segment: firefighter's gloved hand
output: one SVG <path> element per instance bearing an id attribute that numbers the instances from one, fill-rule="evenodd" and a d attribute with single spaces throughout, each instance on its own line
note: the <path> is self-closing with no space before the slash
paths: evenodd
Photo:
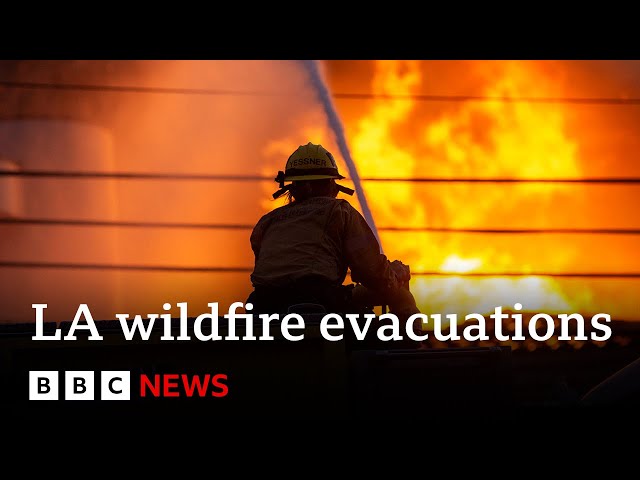
<path id="1" fill-rule="evenodd" d="M 404 264 L 399 260 L 395 260 L 391 263 L 391 267 L 397 278 L 400 283 L 404 284 L 408 282 L 411 278 L 410 267 Z"/>

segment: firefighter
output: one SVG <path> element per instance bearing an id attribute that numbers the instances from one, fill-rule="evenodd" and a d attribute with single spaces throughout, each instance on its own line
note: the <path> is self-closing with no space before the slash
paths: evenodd
<path id="1" fill-rule="evenodd" d="M 391 262 L 381 251 L 376 237 L 362 215 L 346 200 L 336 198 L 340 192 L 351 195 L 354 191 L 335 182 L 343 178 L 331 153 L 319 144 L 309 143 L 298 147 L 287 160 L 284 172 L 280 170 L 275 180 L 281 188 L 272 195 L 275 199 L 287 194 L 288 203 L 264 215 L 253 228 L 250 241 L 255 257 L 255 263 L 251 278 L 253 289 L 246 302 L 252 304 L 254 313 L 264 312 L 286 314 L 290 306 L 297 304 L 321 304 L 326 312 L 345 313 L 362 313 L 377 305 L 388 305 L 391 312 L 403 319 L 419 311 L 409 288 L 410 268 L 398 260 Z M 353 283 L 343 286 L 349 268 Z"/>

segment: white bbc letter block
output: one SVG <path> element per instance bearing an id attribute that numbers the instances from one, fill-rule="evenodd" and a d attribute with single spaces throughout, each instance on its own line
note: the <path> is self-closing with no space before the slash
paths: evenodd
<path id="1" fill-rule="evenodd" d="M 101 400 L 130 400 L 130 371 L 101 371 Z"/>
<path id="2" fill-rule="evenodd" d="M 29 400 L 58 400 L 58 371 L 29 371 Z"/>
<path id="3" fill-rule="evenodd" d="M 65 371 L 65 400 L 94 400 L 94 371 Z"/>

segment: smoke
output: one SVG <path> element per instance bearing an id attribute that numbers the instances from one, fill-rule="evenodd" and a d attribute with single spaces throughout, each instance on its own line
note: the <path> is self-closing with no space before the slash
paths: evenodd
<path id="1" fill-rule="evenodd" d="M 326 120 L 302 65 L 298 61 L 248 60 L 154 60 L 26 61 L 0 63 L 0 80 L 86 88 L 0 88 L 0 160 L 22 170 L 186 174 L 231 177 L 264 177 L 282 167 L 288 156 L 264 154 L 273 140 L 291 137 L 294 143 L 306 143 L 299 126 L 319 123 L 327 133 Z M 207 225 L 240 225 L 244 228 L 180 228 L 82 225 L 0 225 L 0 261 L 8 262 L 168 267 L 164 270 L 0 267 L 0 283 L 6 286 L 0 294 L 4 315 L 0 321 L 32 321 L 31 303 L 48 303 L 47 320 L 71 320 L 79 303 L 88 303 L 96 320 L 113 318 L 115 311 L 147 315 L 167 303 L 189 302 L 195 315 L 211 301 L 218 301 L 222 310 L 235 301 L 244 301 L 251 290 L 249 272 L 254 260 L 249 241 L 250 228 L 265 212 L 262 202 L 276 186 L 272 181 L 144 179 L 20 178 L 20 192 L 3 202 L 12 215 L 23 218 L 81 221 Z M 10 206 L 20 201 L 25 207 L 19 212 Z M 206 271 L 210 267 L 224 269 L 220 271 Z"/>
<path id="2" fill-rule="evenodd" d="M 338 92 L 361 91 L 384 62 L 348 61 L 127 60 L 0 61 L 0 78 L 4 81 L 134 88 L 128 89 L 0 88 L 0 167 L 60 171 L 186 174 L 234 177 L 264 177 L 266 181 L 18 178 L 12 188 L 4 181 L 0 208 L 11 218 L 203 225 L 252 225 L 274 204 L 270 195 L 276 187 L 272 177 L 296 146 L 311 141 L 341 152 L 335 158 L 350 175 L 362 213 L 377 237 L 372 211 L 386 225 L 486 228 L 636 228 L 640 221 L 637 186 L 557 186 L 531 196 L 531 186 L 444 185 L 379 183 L 368 185 L 369 205 L 352 155 L 367 162 L 358 164 L 360 175 L 386 176 L 388 165 L 399 176 L 579 176 L 640 176 L 640 165 L 628 153 L 640 150 L 640 109 L 633 105 L 544 105 L 450 102 L 415 102 L 406 116 L 398 117 L 409 101 L 381 102 L 392 142 L 357 134 L 381 122 L 373 101 L 341 101 L 339 116 L 327 86 Z M 219 267 L 230 271 L 118 270 L 115 300 L 109 303 L 113 275 L 105 270 L 0 267 L 0 299 L 5 315 L 0 321 L 31 321 L 31 302 L 48 303 L 47 320 L 71 319 L 79 302 L 89 303 L 96 319 L 113 318 L 114 312 L 143 313 L 156 312 L 163 303 L 189 302 L 196 310 L 218 300 L 222 309 L 246 297 L 251 288 L 248 270 L 253 264 L 248 228 L 154 228 L 6 224 L 0 226 L 0 260 L 5 262 L 131 265 L 197 268 Z M 383 231 L 387 253 L 429 271 L 448 264 L 438 252 L 455 254 L 462 263 L 481 257 L 494 272 L 534 267 L 542 271 L 636 271 L 634 236 L 536 237 L 526 242 L 522 236 L 441 235 Z M 506 70 L 502 61 L 423 61 L 418 64 L 422 82 L 414 93 L 453 95 L 482 95 L 499 79 L 518 80 L 519 96 L 637 98 L 640 61 L 527 61 L 525 76 Z M 591 291 L 581 289 L 586 280 L 562 280 L 569 297 L 630 316 L 639 308 L 628 279 L 602 281 Z M 388 82 L 371 84 L 373 93 L 403 93 L 397 82 L 408 74 L 390 67 Z M 560 135 L 576 146 L 569 158 L 551 142 Z M 429 206 L 429 218 L 413 216 L 419 205 Z M 193 94 L 143 91 L 152 89 L 193 90 Z M 446 292 L 433 289 L 433 296 L 445 297 Z M 384 203 L 372 202 L 376 190 Z M 347 143 L 345 132 L 355 132 Z"/>
<path id="3" fill-rule="evenodd" d="M 342 123 L 333 104 L 330 94 L 326 85 L 322 78 L 317 61 L 313 60 L 304 60 L 303 64 L 308 73 L 312 83 L 318 94 L 320 101 L 327 116 L 331 128 L 335 134 L 339 149 L 341 154 L 345 160 L 351 178 L 355 187 L 364 217 L 378 240 L 382 250 L 382 246 L 372 214 L 367 202 L 365 193 L 362 187 L 356 166 L 351 156 L 344 132 Z"/>

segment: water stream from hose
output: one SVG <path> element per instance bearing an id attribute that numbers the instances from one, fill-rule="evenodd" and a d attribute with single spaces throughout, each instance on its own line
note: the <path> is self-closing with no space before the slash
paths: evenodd
<path id="1" fill-rule="evenodd" d="M 303 64 L 318 95 L 324 110 L 328 118 L 329 124 L 335 135 L 340 152 L 345 161 L 361 207 L 363 215 L 378 241 L 382 253 L 383 249 L 371 211 L 368 205 L 365 193 L 362 187 L 358 172 L 349 150 L 342 123 L 333 103 L 330 93 L 321 73 L 317 60 L 302 60 Z"/>

